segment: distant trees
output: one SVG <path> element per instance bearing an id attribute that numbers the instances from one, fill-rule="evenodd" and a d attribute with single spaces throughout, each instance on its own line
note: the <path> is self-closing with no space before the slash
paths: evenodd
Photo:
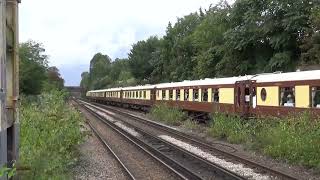
<path id="1" fill-rule="evenodd" d="M 24 94 L 30 95 L 34 95 L 38 94 L 42 91 L 48 90 L 53 88 L 62 89 L 64 85 L 64 81 L 59 74 L 59 70 L 55 67 L 48 67 L 48 57 L 45 53 L 45 50 L 42 44 L 32 41 L 28 41 L 20 44 L 19 53 L 20 59 L 19 76 L 19 80 L 20 92 Z"/>
<path id="2" fill-rule="evenodd" d="M 111 59 L 108 55 L 104 55 L 100 53 L 96 53 L 90 62 L 90 67 L 89 72 L 83 72 L 81 75 L 82 81 L 81 79 L 80 85 L 85 92 L 91 89 L 98 89 L 116 86 L 132 85 L 136 84 L 136 81 L 133 77 L 129 68 L 129 61 L 126 59 L 117 59 L 111 63 Z"/>
<path id="3" fill-rule="evenodd" d="M 169 23 L 165 35 L 161 38 L 152 36 L 146 40 L 140 41 L 133 45 L 127 59 L 123 60 L 121 67 L 112 65 L 116 62 L 111 62 L 111 66 L 105 72 L 115 71 L 127 74 L 139 84 L 179 81 L 187 79 L 196 79 L 239 75 L 278 71 L 293 71 L 300 65 L 320 64 L 320 0 L 303 0 L 299 1 L 283 0 L 238 0 L 231 5 L 224 1 L 205 10 L 200 10 L 178 19 L 175 24 Z M 118 83 L 118 79 L 111 78 L 103 82 L 100 87 L 109 87 L 123 85 L 127 85 L 125 81 Z M 94 89 L 99 86 L 90 86 L 89 89 Z"/>

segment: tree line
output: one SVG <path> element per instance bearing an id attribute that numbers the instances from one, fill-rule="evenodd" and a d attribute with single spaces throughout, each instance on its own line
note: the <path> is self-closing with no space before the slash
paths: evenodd
<path id="1" fill-rule="evenodd" d="M 297 1 L 287 0 L 237 0 L 232 5 L 223 0 L 218 4 L 207 9 L 201 9 L 186 16 L 177 19 L 175 25 L 169 22 L 164 37 L 152 36 L 145 40 L 139 41 L 132 46 L 127 58 L 113 60 L 107 55 L 97 53 L 90 62 L 90 71 L 82 73 L 81 85 L 85 90 L 142 84 L 178 81 L 218 77 L 234 76 L 266 72 L 283 71 L 295 71 L 299 66 L 320 65 L 320 0 L 301 0 Z"/>
<path id="2" fill-rule="evenodd" d="M 19 47 L 19 54 L 20 58 L 19 67 L 19 79 L 20 93 L 27 95 L 37 95 L 45 91 L 49 91 L 53 89 L 57 89 L 61 90 L 64 86 L 64 81 L 59 72 L 58 68 L 54 66 L 50 67 L 48 64 L 48 55 L 45 54 L 45 49 L 42 44 L 34 41 L 26 41 L 28 42 L 21 43 Z"/>

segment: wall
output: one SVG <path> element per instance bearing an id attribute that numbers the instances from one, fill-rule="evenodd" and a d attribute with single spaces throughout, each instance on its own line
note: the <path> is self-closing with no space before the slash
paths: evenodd
<path id="1" fill-rule="evenodd" d="M 269 86 L 271 87 L 257 87 L 257 105 L 266 106 L 279 106 L 279 87 L 277 86 Z M 261 90 L 264 88 L 266 89 L 266 99 L 264 102 L 261 98 Z"/>

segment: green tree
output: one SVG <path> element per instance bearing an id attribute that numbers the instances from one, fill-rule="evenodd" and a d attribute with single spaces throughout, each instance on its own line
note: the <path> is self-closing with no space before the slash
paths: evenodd
<path id="1" fill-rule="evenodd" d="M 20 44 L 19 52 L 20 60 L 20 62 L 19 75 L 20 81 L 19 80 L 20 88 L 21 93 L 28 94 L 38 94 L 42 91 L 44 81 L 47 80 L 47 73 L 46 75 L 48 64 L 48 56 L 43 53 L 45 53 L 45 49 L 44 49 L 42 44 L 34 42 L 35 41 L 30 41 Z"/>
<path id="2" fill-rule="evenodd" d="M 109 81 L 106 81 L 106 76 L 109 75 L 110 71 L 111 59 L 108 55 L 104 55 L 100 53 L 96 53 L 90 62 L 90 71 L 89 75 L 90 81 L 89 87 L 92 89 L 96 89 L 101 88 L 106 86 Z"/>
<path id="3" fill-rule="evenodd" d="M 80 86 L 83 90 L 83 91 L 82 95 L 89 90 L 90 90 L 90 77 L 89 72 L 83 72 L 81 75 L 81 79 Z"/>
<path id="4" fill-rule="evenodd" d="M 177 19 L 175 25 L 169 22 L 164 36 L 160 38 L 152 36 L 146 40 L 140 41 L 133 45 L 130 51 L 128 59 L 119 60 L 117 59 L 113 62 L 101 64 L 90 70 L 90 88 L 97 87 L 112 87 L 128 85 L 177 81 L 192 79 L 232 76 L 278 71 L 294 71 L 299 65 L 320 63 L 320 0 L 303 0 L 299 1 L 285 0 L 236 0 L 234 4 L 230 5 L 225 0 L 214 6 L 210 6 L 207 10 L 199 9 L 199 11 Z"/>
<path id="5" fill-rule="evenodd" d="M 53 66 L 47 69 L 47 77 L 48 77 L 46 82 L 45 83 L 44 87 L 46 91 L 52 91 L 50 90 L 55 89 L 62 90 L 64 87 L 64 80 L 61 76 L 57 67 Z"/>
<path id="6" fill-rule="evenodd" d="M 144 41 L 139 41 L 135 44 L 132 47 L 128 56 L 129 64 L 131 71 L 133 75 L 139 82 L 143 82 L 147 83 L 150 82 L 151 76 L 154 66 L 152 59 L 153 59 L 153 55 L 157 50 L 159 48 L 160 42 L 158 38 L 154 36 L 153 36 Z"/>

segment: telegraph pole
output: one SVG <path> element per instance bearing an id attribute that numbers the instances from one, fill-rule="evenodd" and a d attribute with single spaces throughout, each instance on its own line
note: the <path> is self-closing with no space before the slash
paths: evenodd
<path id="1" fill-rule="evenodd" d="M 4 166 L 11 167 L 14 162 L 18 160 L 19 132 L 18 104 L 19 88 L 19 60 L 18 51 L 19 47 L 18 30 L 18 5 L 20 2 L 20 0 L 0 0 L 0 167 Z M 1 179 L 7 179 L 5 176 Z"/>

